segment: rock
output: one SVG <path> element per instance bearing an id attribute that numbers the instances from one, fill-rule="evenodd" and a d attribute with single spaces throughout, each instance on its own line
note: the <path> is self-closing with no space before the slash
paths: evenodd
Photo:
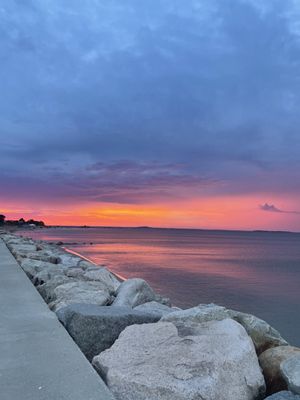
<path id="1" fill-rule="evenodd" d="M 96 265 L 86 260 L 82 259 L 83 260 L 79 261 L 78 266 L 79 267 L 83 269 L 84 270 L 86 270 L 90 268 L 93 268 L 98 267 Z"/>
<path id="2" fill-rule="evenodd" d="M 76 267 L 70 267 L 65 270 L 65 275 L 69 277 L 71 277 L 77 279 L 82 279 L 82 278 L 84 274 L 84 270 L 80 268 Z"/>
<path id="3" fill-rule="evenodd" d="M 116 293 L 116 292 L 119 287 L 121 283 L 116 277 L 105 268 L 103 267 L 94 268 L 86 270 L 86 271 L 82 277 L 82 279 L 90 281 L 97 281 L 102 283 L 106 285 L 109 290 L 112 294 Z"/>
<path id="4" fill-rule="evenodd" d="M 232 310 L 227 310 L 226 308 L 213 304 L 201 304 L 198 306 L 187 310 L 183 310 L 176 313 L 173 313 L 162 318 L 162 321 L 169 322 L 173 322 L 178 327 L 184 327 L 186 329 L 190 326 L 194 326 L 195 324 L 212 320 L 222 320 L 230 317 L 235 320 L 243 326 L 253 341 L 258 355 L 265 349 L 281 345 L 288 345 L 288 343 L 281 337 L 279 333 L 266 322 L 252 315 Z"/>
<path id="5" fill-rule="evenodd" d="M 10 239 L 8 239 L 7 238 L 6 243 L 9 248 L 11 248 L 15 246 L 24 245 L 34 245 L 34 243 L 33 241 L 28 239 L 29 240 L 19 237 L 14 237 Z"/>
<path id="6" fill-rule="evenodd" d="M 171 313 L 177 312 L 179 310 L 175 309 L 174 309 L 163 304 L 159 303 L 155 301 L 151 301 L 140 305 L 136 307 L 134 307 L 134 310 L 153 313 L 158 315 L 161 317 L 162 317 Z"/>
<path id="7" fill-rule="evenodd" d="M 64 275 L 55 275 L 52 279 L 48 280 L 47 283 L 37 286 L 37 290 L 38 290 L 40 294 L 47 303 L 50 303 L 56 299 L 55 290 L 58 286 L 69 283 L 73 282 L 77 282 L 74 279 L 67 277 Z"/>
<path id="8" fill-rule="evenodd" d="M 135 325 L 127 327 L 121 334 L 112 347 L 93 358 L 93 364 L 115 396 L 117 400 L 194 400 L 198 399 L 213 400 L 251 400 L 263 398 L 265 386 L 253 344 L 243 327 L 231 319 L 220 321 L 211 321 L 206 323 L 198 324 L 198 334 L 191 336 L 179 336 L 174 324 L 167 322 L 159 322 L 155 324 Z"/>
<path id="9" fill-rule="evenodd" d="M 81 258 L 70 254 L 66 252 L 62 252 L 60 253 L 59 254 L 59 264 L 63 264 L 66 267 L 77 267 L 78 265 L 82 260 Z"/>
<path id="10" fill-rule="evenodd" d="M 266 322 L 252 315 L 239 312 L 231 310 L 228 310 L 230 317 L 240 323 L 246 330 L 248 334 L 252 339 L 256 349 L 257 354 L 259 355 L 266 350 L 273 347 L 280 346 L 284 346 L 289 344 L 282 338 L 279 332 L 272 327 Z"/>
<path id="11" fill-rule="evenodd" d="M 50 263 L 38 260 L 29 259 L 25 259 L 20 263 L 21 267 L 30 279 L 33 280 L 33 279 L 39 272 L 47 270 L 53 270 L 57 269 L 57 265 Z"/>
<path id="12" fill-rule="evenodd" d="M 266 398 L 266 400 L 300 400 L 300 396 L 296 395 L 295 396 L 292 392 L 286 391 L 282 391 Z"/>
<path id="13" fill-rule="evenodd" d="M 299 355 L 296 355 L 282 362 L 280 366 L 280 372 L 281 370 L 282 375 L 286 382 L 289 390 L 296 394 L 300 394 L 300 352 Z"/>
<path id="14" fill-rule="evenodd" d="M 87 358 L 91 361 L 94 356 L 111 347 L 120 334 L 127 326 L 135 324 L 152 323 L 159 320 L 159 316 L 155 316 L 151 313 L 136 311 L 126 307 L 114 307 L 108 306 L 100 307 L 96 305 L 84 304 L 76 304 L 60 309 L 57 313 L 58 317 Z"/>
<path id="15" fill-rule="evenodd" d="M 37 249 L 36 245 L 32 244 L 13 244 L 15 245 L 8 246 L 14 256 L 17 256 L 19 252 L 25 254 L 35 252 Z"/>
<path id="16" fill-rule="evenodd" d="M 124 306 L 133 308 L 141 304 L 146 303 L 152 301 L 156 301 L 161 302 L 161 297 L 156 294 L 146 281 L 142 279 L 134 278 L 136 279 L 129 279 L 121 283 L 118 289 L 116 294 L 116 298 L 112 306 Z"/>
<path id="17" fill-rule="evenodd" d="M 39 260 L 55 264 L 58 264 L 59 261 L 59 257 L 52 252 L 48 251 L 38 251 L 36 252 L 31 253 L 23 254 L 25 253 L 19 254 L 23 257 L 24 256 L 31 259 Z"/>
<path id="18" fill-rule="evenodd" d="M 288 346 L 278 346 L 280 347 L 271 348 L 262 353 L 259 357 L 259 361 L 264 375 L 267 387 L 267 394 L 272 394 L 282 390 L 286 390 L 288 387 L 286 382 L 282 374 L 280 367 L 281 363 L 296 355 L 300 355 L 300 349 L 296 347 Z"/>
<path id="19" fill-rule="evenodd" d="M 99 282 L 88 282 L 78 281 L 76 282 L 66 283 L 56 287 L 54 290 L 54 300 L 49 304 L 49 308 L 53 310 L 53 311 L 57 311 L 61 308 L 71 304 L 81 303 L 90 304 L 95 304 L 101 306 L 110 304 L 112 300 L 109 292 L 105 286 Z"/>
<path id="20" fill-rule="evenodd" d="M 5 233 L 0 235 L 2 236 L 1 237 L 4 241 L 4 242 L 8 244 L 9 242 L 10 241 L 14 239 L 16 239 L 16 237 L 12 235 Z"/>
<path id="21" fill-rule="evenodd" d="M 184 310 L 177 311 L 172 313 L 165 316 L 160 320 L 163 322 L 171 322 L 179 329 L 187 331 L 201 323 L 217 320 L 223 320 L 229 318 L 227 312 L 226 308 L 213 304 L 200 304 L 199 306 Z"/>
<path id="22" fill-rule="evenodd" d="M 36 274 L 32 280 L 34 285 L 37 286 L 42 285 L 53 279 L 58 276 L 62 276 L 65 274 L 64 273 L 63 269 L 53 267 L 51 268 L 44 269 Z"/>

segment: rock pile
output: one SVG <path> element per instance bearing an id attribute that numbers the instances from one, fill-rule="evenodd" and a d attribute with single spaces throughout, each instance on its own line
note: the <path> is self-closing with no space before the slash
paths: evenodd
<path id="1" fill-rule="evenodd" d="M 280 400 L 300 400 L 300 349 L 290 346 L 273 327 L 259 318 L 212 304 L 199 306 L 183 310 L 171 306 L 169 300 L 159 295 L 143 279 L 129 279 L 122 282 L 110 271 L 68 252 L 56 245 L 0 232 L 1 237 L 41 295 L 104 380 L 117 400 L 257 400 L 261 399 Z"/>

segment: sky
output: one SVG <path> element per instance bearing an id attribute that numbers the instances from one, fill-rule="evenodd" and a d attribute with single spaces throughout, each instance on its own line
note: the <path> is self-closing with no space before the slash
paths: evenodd
<path id="1" fill-rule="evenodd" d="M 300 231 L 300 2 L 296 0 L 67 0 L 2 0 L 0 6 L 0 210 L 9 218 L 31 217 L 44 220 L 47 224 L 129 226 L 152 226 L 221 229 L 260 229 Z"/>

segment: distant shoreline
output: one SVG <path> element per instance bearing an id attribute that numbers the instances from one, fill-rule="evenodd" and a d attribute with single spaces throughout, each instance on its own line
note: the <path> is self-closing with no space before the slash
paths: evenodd
<path id="1" fill-rule="evenodd" d="M 39 228 L 33 228 L 15 227 L 15 230 L 25 230 L 48 229 L 122 229 L 127 230 L 125 229 L 144 230 L 166 230 L 171 231 L 169 230 L 180 231 L 191 231 L 196 232 L 194 231 L 205 232 L 218 232 L 222 233 L 226 232 L 231 233 L 266 233 L 271 234 L 269 233 L 276 234 L 293 234 L 300 235 L 300 231 L 275 230 L 258 230 L 260 229 L 255 230 L 221 229 L 214 229 L 192 228 L 169 228 L 163 227 L 137 226 L 133 227 L 113 226 L 93 226 L 71 225 L 49 225 Z"/>

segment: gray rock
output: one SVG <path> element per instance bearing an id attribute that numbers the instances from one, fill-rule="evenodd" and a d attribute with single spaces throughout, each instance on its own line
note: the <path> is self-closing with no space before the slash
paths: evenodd
<path id="1" fill-rule="evenodd" d="M 63 252 L 59 253 L 59 264 L 63 264 L 66 267 L 77 267 L 80 262 L 83 260 L 79 257 L 66 252 L 61 251 Z"/>
<path id="2" fill-rule="evenodd" d="M 43 251 L 39 251 L 31 253 L 25 253 L 19 254 L 23 257 L 25 257 L 36 260 L 39 260 L 51 263 L 56 264 L 59 262 L 59 257 L 52 252 L 47 250 Z"/>
<path id="3" fill-rule="evenodd" d="M 198 324 L 211 321 L 222 320 L 229 318 L 226 308 L 213 304 L 200 304 L 199 306 L 184 310 L 177 311 L 172 313 L 165 316 L 160 320 L 163 322 L 169 322 L 173 323 L 176 327 L 182 331 L 187 331 L 196 328 Z"/>
<path id="4" fill-rule="evenodd" d="M 74 267 L 70 267 L 65 270 L 65 274 L 68 278 L 69 277 L 77 279 L 82 279 L 84 274 L 84 270 L 82 268 Z"/>
<path id="5" fill-rule="evenodd" d="M 9 248 L 13 248 L 14 246 L 27 245 L 33 245 L 35 244 L 32 240 L 19 237 L 14 237 L 10 239 L 8 239 L 7 238 L 6 243 Z"/>
<path id="6" fill-rule="evenodd" d="M 155 301 L 151 301 L 140 305 L 136 307 L 134 307 L 134 310 L 142 311 L 147 312 L 153 313 L 162 317 L 171 313 L 177 312 L 178 310 L 167 306 L 163 304 L 159 303 Z"/>
<path id="7" fill-rule="evenodd" d="M 77 282 L 74 279 L 67 277 L 64 275 L 56 275 L 46 283 L 45 283 L 41 285 L 37 286 L 37 290 L 38 290 L 40 294 L 47 303 L 50 303 L 56 299 L 55 290 L 58 286 L 69 283 L 73 282 Z"/>
<path id="8" fill-rule="evenodd" d="M 159 320 L 159 316 L 155 316 L 151 313 L 137 311 L 124 307 L 115 307 L 107 306 L 101 307 L 96 305 L 84 304 L 75 304 L 61 309 L 56 313 L 59 319 L 67 329 L 69 333 L 85 355 L 91 361 L 94 356 L 111 347 L 120 334 L 127 326 L 135 324 L 151 323 Z"/>
<path id="9" fill-rule="evenodd" d="M 228 310 L 230 317 L 240 323 L 246 330 L 248 334 L 252 339 L 256 349 L 257 354 L 259 355 L 266 350 L 273 347 L 282 346 L 288 345 L 288 342 L 282 338 L 279 332 L 272 327 L 265 321 L 258 318 L 252 315 L 239 312 L 231 310 Z"/>
<path id="10" fill-rule="evenodd" d="M 116 298 L 112 306 L 122 306 L 129 307 L 133 308 L 139 305 L 152 301 L 156 301 L 161 302 L 162 298 L 154 292 L 147 282 L 142 279 L 134 278 L 136 279 L 129 279 L 121 283 L 118 289 L 116 294 Z"/>
<path id="11" fill-rule="evenodd" d="M 266 398 L 266 400 L 300 400 L 300 396 L 296 395 L 295 396 L 292 392 L 286 391 L 282 391 Z"/>
<path id="12" fill-rule="evenodd" d="M 14 256 L 17 256 L 19 252 L 20 253 L 24 253 L 23 254 L 35 252 L 37 250 L 37 246 L 33 244 L 13 244 L 15 245 L 10 245 L 8 246 Z"/>
<path id="13" fill-rule="evenodd" d="M 231 318 L 235 320 L 243 326 L 253 341 L 258 355 L 265 349 L 281 345 L 288 345 L 288 343 L 281 337 L 279 333 L 266 322 L 252 315 L 232 310 L 228 310 L 224 307 L 213 304 L 201 304 L 198 306 L 187 310 L 183 310 L 166 316 L 162 318 L 162 321 L 174 323 L 179 329 L 189 329 L 199 323 L 214 320 L 222 320 L 227 318 Z"/>
<path id="14" fill-rule="evenodd" d="M 6 244 L 7 244 L 11 241 L 15 240 L 16 238 L 16 236 L 4 233 L 5 234 L 1 234 L 1 238 L 3 239 Z"/>
<path id="15" fill-rule="evenodd" d="M 100 306 L 107 305 L 111 303 L 112 299 L 109 292 L 105 286 L 99 282 L 88 282 L 78 281 L 76 282 L 66 283 L 56 287 L 54 290 L 54 296 L 55 300 L 50 303 L 48 307 L 54 311 L 57 311 L 61 308 L 71 304 L 81 303 L 90 304 L 95 304 Z"/>
<path id="16" fill-rule="evenodd" d="M 220 321 L 212 321 L 198 325 L 198 335 L 180 337 L 174 324 L 166 322 L 159 322 L 155 324 L 135 325 L 126 328 L 121 334 L 112 347 L 93 359 L 93 364 L 115 396 L 117 400 L 194 400 L 198 399 L 213 400 L 251 400 L 263 398 L 265 386 L 253 344 L 243 327 L 231 319 Z"/>
<path id="17" fill-rule="evenodd" d="M 119 287 L 121 283 L 114 275 L 105 268 L 103 267 L 94 268 L 96 267 L 86 270 L 86 271 L 82 277 L 82 279 L 89 281 L 97 281 L 102 283 L 105 284 L 108 289 L 112 294 L 116 293 L 116 292 Z"/>
<path id="18" fill-rule="evenodd" d="M 86 260 L 82 259 L 81 260 L 80 262 L 79 260 L 78 267 L 79 267 L 83 269 L 84 270 L 86 270 L 90 268 L 94 268 L 97 267 L 96 265 Z"/>
<path id="19" fill-rule="evenodd" d="M 281 363 L 296 355 L 300 355 L 300 349 L 296 347 L 288 346 L 281 346 L 277 347 L 271 348 L 262 353 L 259 357 L 259 362 L 261 366 L 265 379 L 267 387 L 267 394 L 275 393 L 279 391 L 286 390 L 288 387 L 286 382 L 284 378 L 280 367 Z"/>
<path id="20" fill-rule="evenodd" d="M 36 286 L 42 285 L 48 282 L 58 276 L 62 276 L 65 274 L 64 273 L 63 269 L 59 268 L 55 268 L 55 266 L 56 265 L 52 264 L 50 265 L 54 265 L 54 267 L 44 269 L 36 274 L 33 278 L 33 284 Z"/>
<path id="21" fill-rule="evenodd" d="M 50 263 L 38 260 L 28 259 L 26 258 L 20 263 L 21 267 L 30 279 L 32 280 L 39 272 L 47 270 L 57 269 L 57 265 Z"/>
<path id="22" fill-rule="evenodd" d="M 280 367 L 283 377 L 288 385 L 288 389 L 291 391 L 296 394 L 300 394 L 300 355 L 296 355 L 292 357 L 281 363 Z"/>

